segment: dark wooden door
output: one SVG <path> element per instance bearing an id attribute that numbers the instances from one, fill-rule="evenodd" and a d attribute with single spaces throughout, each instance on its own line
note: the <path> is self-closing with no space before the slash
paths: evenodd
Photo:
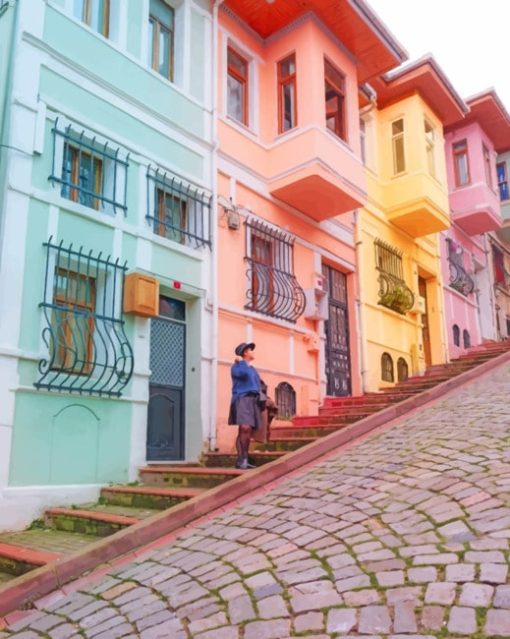
<path id="1" fill-rule="evenodd" d="M 147 442 L 147 461 L 172 461 L 184 459 L 185 443 L 184 415 L 186 339 L 185 306 L 183 302 L 169 298 L 160 297 L 160 316 L 151 320 L 151 342 L 149 396 Z"/>
<path id="2" fill-rule="evenodd" d="M 427 285 L 425 279 L 421 277 L 418 278 L 419 295 L 425 299 L 425 311 L 422 315 L 422 341 L 423 345 L 425 362 L 427 367 L 432 364 L 430 335 L 428 313 Z"/>
<path id="3" fill-rule="evenodd" d="M 326 342 L 325 355 L 327 386 L 327 394 L 331 396 L 347 396 L 351 394 L 351 371 L 348 316 L 347 281 L 346 275 L 326 265 L 323 265 L 323 272 L 325 287 L 329 295 L 328 300 L 329 306 L 328 319 L 325 323 Z"/>

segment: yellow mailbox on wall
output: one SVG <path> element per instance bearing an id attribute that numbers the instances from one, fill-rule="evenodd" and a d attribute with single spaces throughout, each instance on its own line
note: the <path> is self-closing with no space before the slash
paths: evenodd
<path id="1" fill-rule="evenodd" d="M 129 274 L 125 277 L 124 298 L 124 312 L 144 317 L 153 317 L 159 315 L 159 281 L 157 278 L 140 273 L 134 272 Z"/>

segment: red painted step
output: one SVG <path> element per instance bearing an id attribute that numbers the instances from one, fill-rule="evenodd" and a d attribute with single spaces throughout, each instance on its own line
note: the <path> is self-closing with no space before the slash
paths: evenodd
<path id="1" fill-rule="evenodd" d="M 33 566 L 42 566 L 59 558 L 59 554 L 37 550 L 20 546 L 3 543 L 0 543 L 0 557 L 11 560 L 15 562 L 19 562 Z"/>

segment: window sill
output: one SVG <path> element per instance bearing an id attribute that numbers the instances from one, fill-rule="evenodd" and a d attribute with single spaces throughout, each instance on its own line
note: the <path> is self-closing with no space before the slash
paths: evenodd
<path id="1" fill-rule="evenodd" d="M 224 114 L 221 120 L 225 123 L 229 125 L 243 133 L 258 139 L 258 133 L 248 125 L 247 125 L 242 122 L 237 120 L 228 114 Z"/>

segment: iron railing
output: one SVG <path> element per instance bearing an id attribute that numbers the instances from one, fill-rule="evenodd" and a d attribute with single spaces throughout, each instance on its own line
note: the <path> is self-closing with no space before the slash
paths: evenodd
<path id="1" fill-rule="evenodd" d="M 290 384 L 286 382 L 280 382 L 275 389 L 275 401 L 277 408 L 277 417 L 283 419 L 290 419 L 296 415 L 296 392 Z"/>
<path id="2" fill-rule="evenodd" d="M 200 248 L 211 245 L 211 206 L 212 196 L 197 187 L 187 184 L 177 177 L 159 169 L 149 166 L 147 172 L 147 213 L 146 218 L 156 234 L 184 245 Z"/>
<path id="3" fill-rule="evenodd" d="M 378 304 L 384 306 L 401 314 L 404 314 L 412 308 L 414 304 L 414 294 L 404 281 L 403 276 L 402 252 L 381 240 L 377 239 L 374 241 L 376 264 L 376 268 L 379 272 L 378 280 L 379 284 L 378 296 L 379 296 Z"/>
<path id="4" fill-rule="evenodd" d="M 474 291 L 475 283 L 472 277 L 467 272 L 464 266 L 463 253 L 462 247 L 458 246 L 452 239 L 447 238 L 448 258 L 450 275 L 449 284 L 452 288 L 466 297 L 470 295 Z"/>
<path id="5" fill-rule="evenodd" d="M 70 124 L 63 129 L 59 129 L 57 117 L 52 131 L 54 136 L 52 171 L 48 179 L 53 184 L 61 184 L 61 196 L 92 208 L 101 209 L 107 213 L 109 208 L 115 214 L 119 208 L 125 215 L 127 211 L 127 171 L 129 164 L 129 152 L 123 160 L 120 156 L 120 149 L 111 147 L 108 142 L 102 143 L 97 142 L 95 136 L 91 138 L 87 137 L 85 131 L 77 132 Z M 56 167 L 56 161 L 59 137 L 63 139 L 62 167 Z M 124 172 L 123 184 L 119 173 L 121 168 Z M 57 174 L 58 169 L 61 173 Z"/>
<path id="6" fill-rule="evenodd" d="M 293 252 L 294 238 L 286 232 L 271 227 L 260 220 L 251 218 L 246 221 L 246 244 L 248 254 L 245 259 L 248 264 L 247 274 L 248 280 L 247 301 L 245 308 L 268 316 L 286 320 L 295 323 L 303 313 L 305 308 L 305 294 L 294 275 Z"/>
<path id="7" fill-rule="evenodd" d="M 133 370 L 133 351 L 125 332 L 125 323 L 122 317 L 124 278 L 127 266 L 109 257 L 103 258 L 100 252 L 96 257 L 92 251 L 85 252 L 82 247 L 76 250 L 71 245 L 64 247 L 63 241 L 57 244 L 50 239 L 44 245 L 46 252 L 46 264 L 43 301 L 38 305 L 43 311 L 46 325 L 41 334 L 49 354 L 39 362 L 40 377 L 35 384 L 36 388 L 82 394 L 119 397 L 131 378 Z"/>
<path id="8" fill-rule="evenodd" d="M 9 0 L 0 0 L 0 16 L 4 11 L 5 10 L 6 12 L 8 5 L 9 7 Z"/>

